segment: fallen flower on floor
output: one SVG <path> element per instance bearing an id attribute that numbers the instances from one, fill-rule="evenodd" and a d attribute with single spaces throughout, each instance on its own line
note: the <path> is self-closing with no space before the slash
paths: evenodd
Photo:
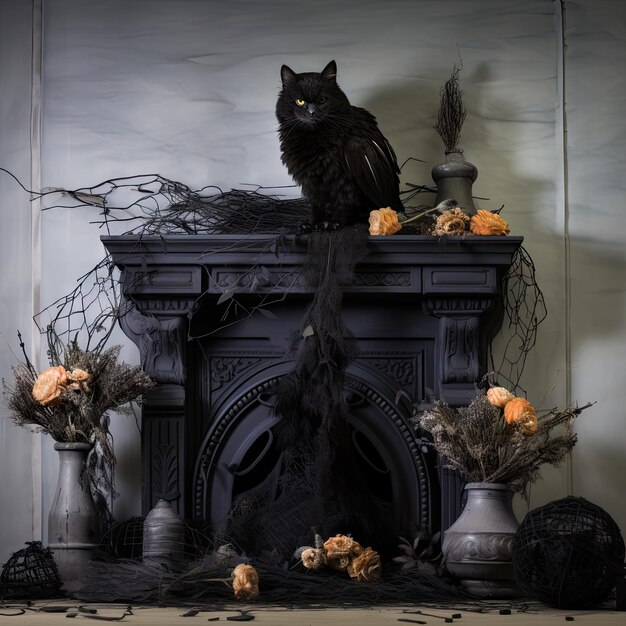
<path id="1" fill-rule="evenodd" d="M 337 534 L 323 542 L 320 536 L 316 534 L 316 547 L 304 546 L 295 551 L 294 557 L 299 560 L 306 569 L 319 570 L 325 566 L 339 572 L 347 572 L 352 579 L 358 582 L 371 582 L 380 580 L 382 571 L 380 555 L 370 547 L 363 548 L 361 544 L 348 535 Z"/>
<path id="2" fill-rule="evenodd" d="M 360 582 L 373 582 L 381 578 L 381 562 L 380 555 L 370 547 L 367 547 L 362 553 L 352 559 L 348 566 L 347 571 L 350 577 Z"/>
<path id="3" fill-rule="evenodd" d="M 346 571 L 353 558 L 362 553 L 363 549 L 361 545 L 351 537 L 344 535 L 337 535 L 328 539 L 323 546 L 326 553 L 326 562 L 329 567 L 338 571 Z"/>
<path id="4" fill-rule="evenodd" d="M 233 589 L 236 600 L 249 600 L 259 598 L 259 577 L 257 571 L 249 564 L 243 563 L 236 566 L 232 573 L 233 581 Z"/>
<path id="5" fill-rule="evenodd" d="M 308 569 L 318 570 L 326 565 L 326 556 L 323 549 L 309 547 L 302 551 L 301 557 L 301 561 L 304 567 Z"/>

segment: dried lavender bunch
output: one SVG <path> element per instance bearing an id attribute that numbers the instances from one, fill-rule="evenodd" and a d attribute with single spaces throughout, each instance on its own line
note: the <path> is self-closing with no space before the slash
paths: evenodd
<path id="1" fill-rule="evenodd" d="M 568 407 L 562 410 L 552 409 L 540 415 L 529 405 L 535 421 L 531 434 L 527 428 L 528 422 L 513 419 L 513 414 L 505 416 L 506 407 L 493 406 L 484 391 L 480 391 L 467 407 L 453 408 L 444 402 L 436 401 L 434 406 L 415 418 L 416 424 L 432 436 L 432 444 L 442 457 L 446 467 L 457 470 L 470 482 L 490 482 L 510 484 L 523 491 L 537 479 L 542 465 L 547 464 L 555 466 L 560 464 L 576 443 L 577 437 L 572 429 L 573 421 L 589 404 L 582 407 Z"/>
<path id="2" fill-rule="evenodd" d="M 438 113 L 437 121 L 434 128 L 440 136 L 444 144 L 447 153 L 451 152 L 458 151 L 458 145 L 461 129 L 466 117 L 466 111 L 462 97 L 463 94 L 459 86 L 459 76 L 460 68 L 455 65 L 450 77 L 445 83 L 440 92 L 440 105 Z"/>

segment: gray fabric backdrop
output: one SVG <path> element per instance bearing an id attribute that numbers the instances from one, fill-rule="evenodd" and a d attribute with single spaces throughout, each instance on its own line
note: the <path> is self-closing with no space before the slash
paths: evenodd
<path id="1" fill-rule="evenodd" d="M 273 109 L 280 86 L 279 67 L 285 62 L 297 71 L 320 70 L 332 57 L 338 62 L 338 81 L 354 103 L 372 110 L 402 161 L 412 156 L 428 162 L 408 164 L 402 182 L 428 183 L 430 168 L 443 157 L 439 139 L 432 129 L 440 88 L 461 53 L 463 60 L 462 82 L 468 113 L 461 140 L 467 158 L 480 169 L 475 189 L 483 209 L 505 205 L 504 215 L 533 256 L 549 310 L 523 381 L 531 401 L 547 407 L 572 401 L 598 401 L 578 422 L 579 442 L 571 466 L 546 471 L 532 492 L 531 507 L 574 491 L 605 507 L 626 528 L 624 441 L 626 437 L 624 350 L 626 346 L 624 261 L 625 124 L 626 11 L 621 3 L 608 0 L 564 1 L 567 50 L 563 58 L 561 3 L 544 0 L 406 0 L 298 3 L 286 1 L 114 0 L 98 3 L 70 0 L 43 0 L 42 140 L 40 152 L 30 147 L 32 9 L 29 2 L 0 0 L 0 164 L 29 184 L 31 160 L 41 165 L 41 185 L 70 188 L 92 185 L 112 177 L 156 172 L 194 187 L 215 184 L 227 189 L 245 183 L 270 186 L 291 183 L 280 162 Z M 39 232 L 27 196 L 7 176 L 0 175 L 1 254 L 0 329 L 16 351 L 15 328 L 21 328 L 29 338 L 34 293 L 44 306 L 73 289 L 76 279 L 102 257 L 98 230 L 88 223 L 98 212 L 65 210 L 43 212 L 41 223 L 41 262 L 36 262 Z M 57 475 L 52 443 L 12 426 L 4 407 L 0 421 L 0 561 L 43 529 Z M 139 513 L 139 435 L 134 421 L 117 416 L 113 428 L 118 459 L 116 515 L 121 519 Z M 1 375 L 7 376 L 13 358 L 5 342 L 0 352 Z M 124 343 L 124 358 L 137 361 L 137 351 L 119 332 L 113 340 Z M 528 505 L 518 502 L 518 513 L 522 516 Z"/>

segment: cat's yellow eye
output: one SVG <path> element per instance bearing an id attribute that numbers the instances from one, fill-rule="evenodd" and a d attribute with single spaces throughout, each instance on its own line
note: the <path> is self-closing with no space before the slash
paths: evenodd
<path id="1" fill-rule="evenodd" d="M 296 99 L 295 102 L 298 105 L 296 106 L 302 107 L 306 104 L 304 100 L 300 99 Z"/>

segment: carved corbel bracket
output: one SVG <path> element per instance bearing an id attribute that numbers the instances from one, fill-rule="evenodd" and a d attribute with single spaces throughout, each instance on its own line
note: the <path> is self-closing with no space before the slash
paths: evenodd
<path id="1" fill-rule="evenodd" d="M 186 380 L 185 349 L 188 333 L 188 321 L 187 314 L 190 306 L 190 302 L 177 302 L 175 307 L 170 306 L 168 310 L 156 310 L 144 302 L 139 301 L 130 306 L 128 311 L 120 320 L 120 324 L 124 332 L 139 348 L 141 364 L 142 368 L 158 383 L 184 385 Z"/>
<path id="2" fill-rule="evenodd" d="M 486 297 L 465 298 L 461 297 L 437 297 L 424 300 L 424 312 L 439 319 L 435 350 L 439 374 L 438 381 L 439 385 L 438 394 L 454 404 L 469 401 L 473 395 L 473 386 L 484 373 L 485 366 L 484 359 L 488 339 L 483 331 L 485 324 L 483 317 L 495 310 L 495 299 Z"/>

